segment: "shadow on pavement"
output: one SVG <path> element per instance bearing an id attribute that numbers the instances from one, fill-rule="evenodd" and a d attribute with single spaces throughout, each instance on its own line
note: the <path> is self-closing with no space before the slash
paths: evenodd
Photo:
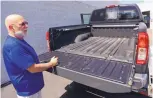
<path id="1" fill-rule="evenodd" d="M 76 83 L 73 82 L 73 83 L 67 86 L 66 88 L 67 92 L 66 92 L 59 98 L 150 98 L 145 96 L 144 96 L 133 92 L 124 94 L 112 94 L 104 92 L 102 92 L 102 91 L 87 87 L 83 85 Z M 84 90 L 87 89 L 89 90 Z"/>

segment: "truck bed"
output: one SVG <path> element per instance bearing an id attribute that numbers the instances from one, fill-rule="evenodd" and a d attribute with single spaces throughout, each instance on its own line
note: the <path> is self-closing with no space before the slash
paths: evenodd
<path id="1" fill-rule="evenodd" d="M 69 53 L 73 54 L 77 54 L 87 56 L 99 58 L 108 59 L 125 62 L 128 62 L 132 63 L 133 61 L 133 55 L 135 43 L 135 39 L 133 38 L 129 38 L 123 37 L 125 38 L 113 37 L 92 37 L 86 40 L 81 42 L 68 45 L 61 48 L 57 50 L 57 51 Z"/>
<path id="2" fill-rule="evenodd" d="M 134 76 L 133 59 L 134 45 L 135 41 L 134 38 L 126 37 L 118 38 L 120 37 L 91 37 L 87 39 L 87 40 L 76 43 L 70 44 L 61 48 L 56 50 L 56 51 L 45 53 L 39 56 L 40 60 L 41 61 L 50 60 L 51 57 L 55 56 L 59 57 L 59 63 L 55 70 L 58 75 L 77 82 L 97 89 L 108 92 L 113 93 L 120 93 L 131 92 L 131 87 L 130 82 L 132 82 L 133 74 Z"/>

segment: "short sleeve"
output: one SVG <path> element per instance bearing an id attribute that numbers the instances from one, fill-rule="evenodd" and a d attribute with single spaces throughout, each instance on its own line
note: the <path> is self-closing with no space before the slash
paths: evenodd
<path id="1" fill-rule="evenodd" d="M 31 55 L 26 52 L 26 50 L 21 47 L 15 47 L 11 50 L 11 54 L 10 57 L 12 61 L 12 62 L 20 68 L 24 69 L 28 69 L 31 65 L 35 64 L 35 62 Z"/>

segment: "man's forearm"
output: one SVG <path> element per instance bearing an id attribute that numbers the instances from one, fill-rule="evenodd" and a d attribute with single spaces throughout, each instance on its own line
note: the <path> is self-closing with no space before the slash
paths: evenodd
<path id="1" fill-rule="evenodd" d="M 34 64 L 28 68 L 28 71 L 32 73 L 41 72 L 46 70 L 51 67 L 51 64 L 49 63 L 41 63 L 37 64 Z"/>

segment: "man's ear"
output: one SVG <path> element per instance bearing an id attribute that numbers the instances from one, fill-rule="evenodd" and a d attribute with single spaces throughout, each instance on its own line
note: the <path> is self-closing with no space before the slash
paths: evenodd
<path id="1" fill-rule="evenodd" d="M 9 25 L 9 30 L 12 30 L 13 28 L 13 26 L 11 25 Z"/>

